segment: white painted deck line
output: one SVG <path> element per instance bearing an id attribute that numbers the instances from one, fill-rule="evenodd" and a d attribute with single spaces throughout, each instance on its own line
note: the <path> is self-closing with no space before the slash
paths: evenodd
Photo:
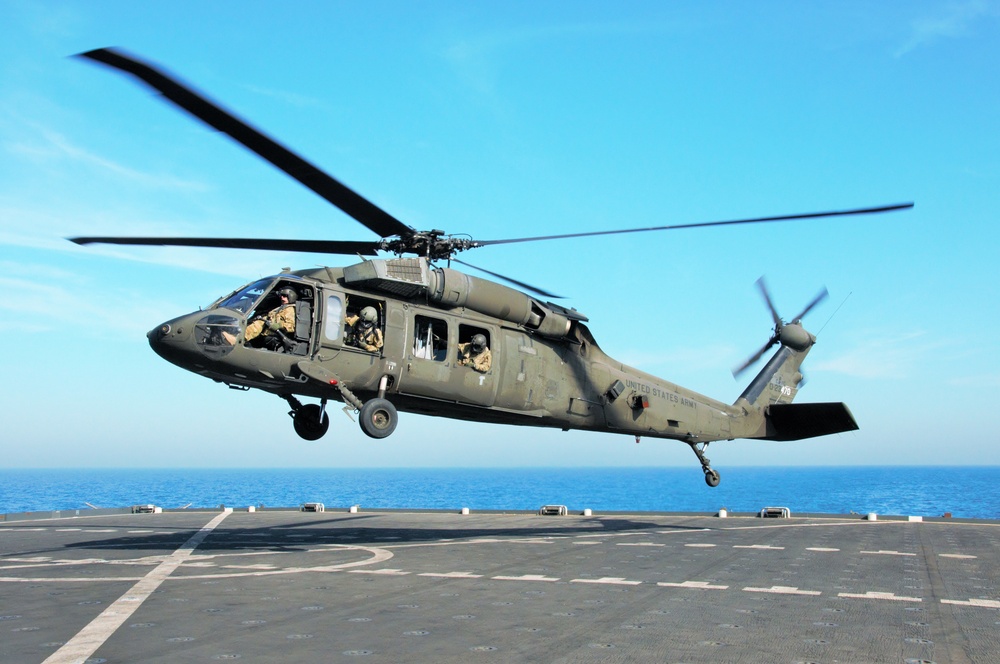
<path id="1" fill-rule="evenodd" d="M 908 552 L 903 552 L 892 550 L 866 551 L 863 550 L 859 552 L 862 554 L 875 555 L 885 555 L 908 556 L 916 556 L 916 553 Z"/>
<path id="2" fill-rule="evenodd" d="M 859 599 L 874 599 L 894 601 L 917 602 L 922 602 L 921 598 L 898 596 L 893 593 L 869 591 L 865 593 L 838 593 L 839 597 Z"/>
<path id="3" fill-rule="evenodd" d="M 223 512 L 214 518 L 197 532 L 185 543 L 139 581 L 127 592 L 117 600 L 43 662 L 43 664 L 74 664 L 86 661 L 141 605 L 192 553 L 204 540 L 231 512 Z"/>
<path id="4" fill-rule="evenodd" d="M 615 585 L 640 585 L 642 581 L 633 581 L 627 580 L 621 577 L 604 577 L 597 579 L 575 579 L 571 580 L 571 583 L 605 584 Z"/>
<path id="5" fill-rule="evenodd" d="M 681 583 L 661 582 L 656 583 L 658 586 L 684 588 L 704 590 L 725 590 L 730 587 L 727 585 L 713 585 L 708 582 L 694 581 L 686 581 Z"/>
<path id="6" fill-rule="evenodd" d="M 493 579 L 500 580 L 523 581 L 557 582 L 560 578 L 548 577 L 541 575 L 525 574 L 527 575 L 515 576 L 494 576 Z"/>
<path id="7" fill-rule="evenodd" d="M 763 588 L 747 587 L 743 588 L 744 591 L 751 592 L 791 595 L 796 595 L 817 596 L 822 594 L 821 591 L 817 591 L 801 590 L 796 587 L 777 586 L 773 586 L 769 588 Z"/>
<path id="8" fill-rule="evenodd" d="M 979 607 L 983 608 L 1000 609 L 1000 601 L 973 598 L 966 601 L 942 599 L 940 603 L 953 605 Z"/>

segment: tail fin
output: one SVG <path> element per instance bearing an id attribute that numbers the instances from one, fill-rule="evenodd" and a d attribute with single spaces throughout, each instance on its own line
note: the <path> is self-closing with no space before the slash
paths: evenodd
<path id="1" fill-rule="evenodd" d="M 792 404 L 803 378 L 800 367 L 817 338 L 801 326 L 801 318 L 828 296 L 825 288 L 788 324 L 784 323 L 774 306 L 763 277 L 756 282 L 775 322 L 774 333 L 766 344 L 734 371 L 736 375 L 754 364 L 773 346 L 780 343 L 780 348 L 745 390 L 735 405 L 741 408 L 745 418 L 742 424 L 745 438 L 788 441 L 854 430 L 859 428 L 848 408 L 842 403 Z"/>
<path id="2" fill-rule="evenodd" d="M 739 398 L 747 400 L 752 407 L 761 408 L 773 404 L 789 404 L 794 400 L 803 377 L 799 369 L 815 340 L 813 336 L 798 325 L 785 325 L 782 334 L 795 328 L 803 334 L 795 334 L 798 338 L 788 341 L 795 342 L 794 346 L 782 339 L 780 348 L 757 375 Z"/>
<path id="3" fill-rule="evenodd" d="M 844 403 L 820 403 L 792 404 L 802 379 L 800 367 L 816 339 L 798 325 L 786 325 L 783 331 L 789 329 L 792 345 L 787 344 L 785 338 L 781 339 L 781 347 L 749 385 L 736 404 L 742 403 L 749 417 L 763 417 L 758 430 L 748 438 L 782 441 L 796 440 L 855 430 L 859 428 L 850 411 Z"/>
<path id="4" fill-rule="evenodd" d="M 797 440 L 860 429 L 845 403 L 806 403 L 804 404 L 773 404 L 765 410 L 765 433 L 758 438 L 780 441 Z"/>

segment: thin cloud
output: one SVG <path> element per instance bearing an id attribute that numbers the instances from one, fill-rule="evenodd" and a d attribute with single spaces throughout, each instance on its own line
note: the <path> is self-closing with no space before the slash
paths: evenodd
<path id="1" fill-rule="evenodd" d="M 134 236 L 172 236 L 189 235 L 187 225 L 178 222 L 138 218 L 128 213 L 94 212 L 71 207 L 64 210 L 30 210 L 0 205 L 0 218 L 10 223 L 0 226 L 0 246 L 40 250 L 62 254 L 70 252 L 102 260 L 111 259 L 162 266 L 234 277 L 242 283 L 258 277 L 276 273 L 284 266 L 308 267 L 319 264 L 316 255 L 269 251 L 183 247 L 96 245 L 78 246 L 69 241 L 67 237 L 83 235 Z M 330 264 L 329 257 L 324 257 L 326 264 Z"/>
<path id="2" fill-rule="evenodd" d="M 981 389 L 1000 388 L 1000 374 L 980 374 L 978 375 L 965 376 L 951 379 L 945 382 L 950 386 L 955 387 Z"/>
<path id="3" fill-rule="evenodd" d="M 328 104 L 317 98 L 288 91 L 249 85 L 244 85 L 243 88 L 254 94 L 270 98 L 275 99 L 291 106 L 302 108 L 309 107 L 324 108 L 328 108 Z"/>
<path id="4" fill-rule="evenodd" d="M 181 312 L 185 307 L 167 303 L 153 303 L 148 297 L 110 288 L 106 283 L 96 288 L 86 277 L 77 274 L 73 280 L 66 279 L 66 271 L 54 268 L 59 275 L 58 285 L 35 279 L 24 279 L 0 277 L 0 290 L 9 293 L 17 293 L 17 297 L 0 300 L 0 333 L 50 333 L 60 331 L 78 337 L 96 338 L 104 341 L 133 341 L 143 338 L 152 321 L 160 321 L 167 317 L 164 312 Z M 127 315 L 123 315 L 122 302 L 128 302 Z M 40 268 L 43 272 L 51 268 Z"/>
<path id="5" fill-rule="evenodd" d="M 836 357 L 816 363 L 812 368 L 817 371 L 826 371 L 864 379 L 902 379 L 912 376 L 915 369 L 927 361 L 929 357 L 947 347 L 946 343 L 932 340 L 923 332 L 914 332 L 907 334 L 896 334 L 889 336 L 870 336 L 854 348 Z"/>
<path id="6" fill-rule="evenodd" d="M 943 6 L 940 15 L 913 20 L 911 33 L 908 40 L 894 53 L 895 57 L 901 57 L 920 48 L 932 45 L 943 40 L 963 38 L 973 32 L 977 21 L 984 18 L 994 18 L 1000 14 L 1000 8 L 994 3 L 987 0 L 973 0 L 969 2 L 955 3 Z"/>
<path id="7" fill-rule="evenodd" d="M 441 51 L 444 59 L 451 63 L 463 80 L 479 93 L 490 95 L 495 92 L 498 63 L 505 51 L 536 43 L 551 43 L 554 39 L 568 38 L 659 33 L 667 29 L 667 25 L 654 22 L 642 23 L 621 21 L 619 22 L 581 23 L 529 26 L 491 32 L 453 42 Z"/>
<path id="8" fill-rule="evenodd" d="M 25 123 L 35 131 L 42 141 L 33 143 L 22 141 L 5 143 L 5 150 L 10 155 L 37 161 L 66 159 L 94 167 L 147 188 L 189 191 L 206 191 L 210 189 L 205 183 L 173 177 L 159 173 L 149 173 L 130 168 L 76 145 L 60 133 L 33 123 Z"/>

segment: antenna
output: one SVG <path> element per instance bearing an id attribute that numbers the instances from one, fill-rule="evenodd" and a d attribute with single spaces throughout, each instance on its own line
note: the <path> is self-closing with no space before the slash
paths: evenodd
<path id="1" fill-rule="evenodd" d="M 847 301 L 853 293 L 853 291 L 851 291 L 837 308 L 831 315 L 827 322 L 821 327 L 816 336 L 819 336 L 828 324 L 832 321 L 833 317 L 837 314 Z"/>

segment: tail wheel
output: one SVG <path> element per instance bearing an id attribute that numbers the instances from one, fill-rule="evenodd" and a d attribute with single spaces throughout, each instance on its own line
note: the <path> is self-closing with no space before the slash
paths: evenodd
<path id="1" fill-rule="evenodd" d="M 329 416 L 322 410 L 320 406 L 313 404 L 309 404 L 296 410 L 293 417 L 293 427 L 295 431 L 301 438 L 311 441 L 317 440 L 323 436 L 327 431 L 330 423 Z M 322 419 L 320 416 L 322 412 Z"/>
<path id="2" fill-rule="evenodd" d="M 380 398 L 376 398 L 365 402 L 360 411 L 360 425 L 365 434 L 373 438 L 380 439 L 389 436 L 395 429 L 398 419 L 397 411 L 390 401 Z"/>
<path id="3" fill-rule="evenodd" d="M 713 469 L 706 471 L 705 476 L 705 480 L 708 486 L 713 487 L 717 487 L 721 480 L 719 472 Z"/>

